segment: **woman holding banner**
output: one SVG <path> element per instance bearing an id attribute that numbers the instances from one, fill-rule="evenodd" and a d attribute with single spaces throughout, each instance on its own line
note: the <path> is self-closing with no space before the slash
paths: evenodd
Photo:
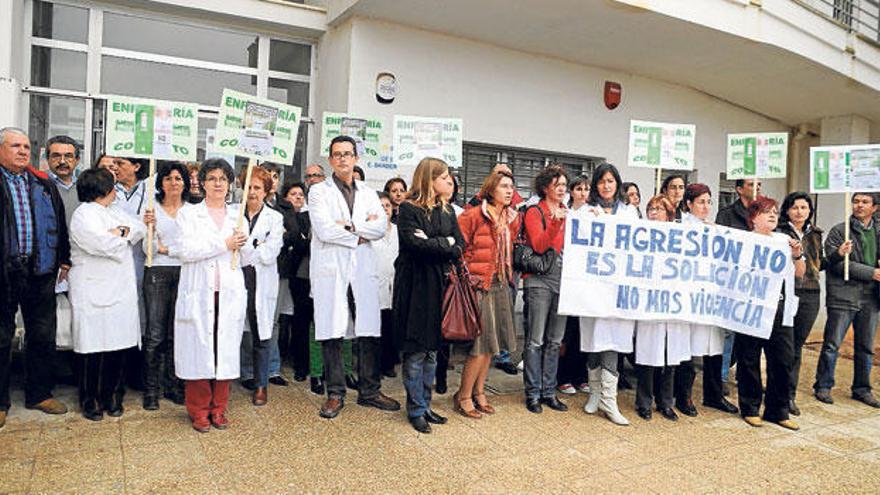
<path id="1" fill-rule="evenodd" d="M 781 233 L 774 233 L 778 223 L 778 212 L 776 200 L 760 196 L 748 206 L 748 225 L 755 234 L 784 236 L 790 245 L 793 263 L 786 265 L 787 269 L 782 274 L 784 282 L 769 340 L 738 333 L 736 338 L 737 374 L 738 395 L 743 418 L 750 425 L 756 427 L 763 425 L 759 412 L 763 394 L 764 410 L 763 419 L 777 424 L 787 429 L 798 430 L 799 426 L 789 419 L 789 405 L 791 394 L 791 378 L 794 359 L 794 317 L 798 307 L 798 299 L 795 295 L 795 279 L 804 277 L 806 269 L 801 243 Z M 761 353 L 763 349 L 766 360 L 767 384 L 762 390 L 761 371 Z"/>
<path id="2" fill-rule="evenodd" d="M 724 398 L 721 374 L 724 344 L 724 330 L 714 325 L 691 324 L 691 356 L 702 356 L 703 364 L 703 405 L 733 414 L 738 412 L 738 408 Z M 711 190 L 707 185 L 699 183 L 687 185 L 684 195 L 681 222 L 693 224 L 708 224 L 712 206 Z M 692 417 L 698 414 L 692 399 L 692 391 L 696 375 L 692 359 L 680 364 L 675 373 L 675 406 L 684 414 Z"/>
<path id="3" fill-rule="evenodd" d="M 144 224 L 153 226 L 155 233 L 152 238 L 152 266 L 145 268 L 143 288 L 147 317 L 147 325 L 143 335 L 144 369 L 144 386 L 143 407 L 147 410 L 159 410 L 159 396 L 163 391 L 166 398 L 182 405 L 184 400 L 183 383 L 175 376 L 173 349 L 174 315 L 180 275 L 181 260 L 169 255 L 169 246 L 177 245 L 180 235 L 180 230 L 176 220 L 179 212 L 192 207 L 189 203 L 190 175 L 186 167 L 178 162 L 171 162 L 159 168 L 155 181 L 157 208 L 145 210 Z M 150 246 L 144 241 L 143 250 L 148 250 Z"/>
<path id="4" fill-rule="evenodd" d="M 250 257 L 251 245 L 247 243 L 248 236 L 237 228 L 238 208 L 227 206 L 226 199 L 234 179 L 233 168 L 224 159 L 210 159 L 205 161 L 199 173 L 199 178 L 205 192 L 205 200 L 189 209 L 178 212 L 177 222 L 181 231 L 178 247 L 169 249 L 169 255 L 179 258 L 182 262 L 175 314 L 174 345 L 175 369 L 177 376 L 185 381 L 185 402 L 194 429 L 202 433 L 209 431 L 212 424 L 216 429 L 225 429 L 229 423 L 225 416 L 229 393 L 229 382 L 240 375 L 240 349 L 247 303 L 247 297 L 242 270 L 232 266 L 233 251 L 239 250 L 243 258 Z"/>
<path id="5" fill-rule="evenodd" d="M 795 402 L 802 357 L 802 348 L 817 318 L 820 306 L 820 272 L 825 269 L 825 256 L 821 230 L 813 225 L 814 208 L 812 199 L 806 192 L 793 192 L 783 200 L 778 230 L 801 243 L 803 250 L 806 271 L 803 277 L 795 280 L 795 294 L 798 298 L 798 309 L 794 319 L 794 357 L 790 381 L 790 397 L 789 410 L 792 415 L 799 416 L 800 410 Z"/>
<path id="6" fill-rule="evenodd" d="M 585 393 L 589 390 L 586 378 L 586 354 L 580 351 L 580 341 L 579 318 L 575 316 L 567 316 L 566 321 L 566 327 L 559 360 L 557 379 L 557 390 L 561 393 L 568 395 L 573 395 L 580 391 Z M 572 180 L 569 186 L 569 211 L 576 211 L 587 204 L 590 187 L 590 178 L 584 175 L 580 175 Z"/>
<path id="7" fill-rule="evenodd" d="M 600 411 L 612 422 L 619 425 L 628 425 L 629 421 L 620 413 L 617 403 L 617 387 L 619 378 L 618 365 L 618 353 L 633 353 L 633 338 L 635 321 L 613 318 L 600 318 L 584 317 L 580 319 L 581 343 L 581 350 L 588 353 L 588 375 L 591 394 L 583 410 L 590 415 Z M 616 215 L 628 219 L 638 219 L 638 215 L 634 207 L 627 204 L 623 195 L 622 182 L 618 170 L 611 164 L 603 163 L 595 170 L 591 183 L 588 206 L 595 215 Z"/>
<path id="8" fill-rule="evenodd" d="M 535 254 L 542 254 L 551 249 L 557 253 L 547 273 L 524 273 L 524 286 L 528 308 L 528 336 L 523 354 L 526 407 L 531 413 L 542 413 L 542 404 L 559 411 L 565 411 L 569 408 L 557 398 L 556 391 L 559 353 L 566 327 L 566 316 L 558 314 L 562 266 L 562 250 L 564 243 L 565 219 L 568 210 L 563 202 L 567 189 L 567 179 L 565 171 L 561 166 L 553 164 L 546 167 L 535 177 L 535 190 L 541 199 L 536 206 L 527 209 L 524 216 L 524 226 L 526 241 Z"/>
<path id="9" fill-rule="evenodd" d="M 637 367 L 638 381 L 636 396 L 636 410 L 638 415 L 645 420 L 650 420 L 652 416 L 652 402 L 656 402 L 657 409 L 664 418 L 675 422 L 678 418 L 673 409 L 673 381 L 674 371 L 678 363 L 691 359 L 690 340 L 691 333 L 689 324 L 675 321 L 639 321 L 637 324 L 635 358 Z M 675 209 L 669 199 L 663 195 L 657 195 L 649 201 L 645 210 L 648 220 L 665 222 L 672 221 L 675 217 Z"/>

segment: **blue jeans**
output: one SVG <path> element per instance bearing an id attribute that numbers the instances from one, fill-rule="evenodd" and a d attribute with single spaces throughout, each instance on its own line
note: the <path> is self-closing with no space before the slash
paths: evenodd
<path id="1" fill-rule="evenodd" d="M 861 307 L 858 311 L 828 308 L 823 343 L 818 364 L 814 388 L 816 392 L 831 390 L 835 384 L 834 373 L 840 345 L 851 323 L 854 330 L 854 372 L 852 390 L 853 397 L 860 397 L 871 393 L 870 375 L 873 361 L 873 346 L 878 320 L 878 306 L 874 300 L 862 301 Z"/>
<path id="2" fill-rule="evenodd" d="M 425 351 L 423 352 L 408 352 L 403 354 L 402 372 L 403 382 L 407 394 L 406 401 L 407 414 L 409 418 L 416 418 L 424 415 L 431 408 L 432 388 L 435 376 L 437 361 L 437 351 Z"/>
<path id="3" fill-rule="evenodd" d="M 724 344 L 722 358 L 722 363 L 721 376 L 722 382 L 728 382 L 729 372 L 731 365 L 734 342 L 734 332 L 730 331 L 724 331 Z"/>
<path id="4" fill-rule="evenodd" d="M 548 289 L 540 287 L 529 287 L 527 298 L 529 304 L 528 329 L 528 337 L 523 356 L 524 364 L 524 380 L 526 399 L 548 398 L 555 397 L 556 380 L 561 342 L 564 336 L 567 317 L 559 315 L 557 309 L 560 295 Z"/>

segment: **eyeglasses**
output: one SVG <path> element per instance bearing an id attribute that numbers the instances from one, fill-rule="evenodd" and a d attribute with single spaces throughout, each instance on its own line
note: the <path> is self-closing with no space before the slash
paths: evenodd
<path id="1" fill-rule="evenodd" d="M 212 182 L 219 183 L 228 183 L 229 181 L 227 177 L 223 176 L 212 176 L 207 178 L 206 177 L 205 182 L 212 183 Z"/>
<path id="2" fill-rule="evenodd" d="M 74 160 L 75 158 L 75 154 L 73 153 L 63 153 L 65 154 L 57 153 L 51 153 L 48 158 L 51 160 L 58 160 L 62 159 L 67 160 Z"/>
<path id="3" fill-rule="evenodd" d="M 347 158 L 352 158 L 356 156 L 354 152 L 345 151 L 347 152 L 335 152 L 331 154 L 331 157 L 338 160 L 338 159 Z"/>
<path id="4" fill-rule="evenodd" d="M 309 179 L 314 178 L 319 178 L 324 177 L 326 176 L 322 173 L 314 173 L 310 174 L 307 174 L 306 173 L 305 178 Z"/>

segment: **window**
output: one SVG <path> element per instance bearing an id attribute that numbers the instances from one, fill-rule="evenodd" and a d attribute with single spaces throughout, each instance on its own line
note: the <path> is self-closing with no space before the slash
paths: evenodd
<path id="1" fill-rule="evenodd" d="M 111 48 L 129 50 L 189 59 L 255 68 L 257 67 L 257 37 L 211 28 L 107 12 L 104 16 L 103 46 Z"/>
<path id="2" fill-rule="evenodd" d="M 91 163 L 103 150 L 104 94 L 182 101 L 200 105 L 199 159 L 204 158 L 206 131 L 213 127 L 223 88 L 227 88 L 301 107 L 305 122 L 309 121 L 313 53 L 311 44 L 273 38 L 267 34 L 237 30 L 237 26 L 213 26 L 200 19 L 179 18 L 165 12 L 149 13 L 128 11 L 122 5 L 108 10 L 97 4 L 90 7 L 73 6 L 46 0 L 32 0 L 30 80 L 25 89 L 27 96 L 23 103 L 28 109 L 35 159 L 41 145 L 48 137 L 63 133 L 82 140 L 85 150 L 83 163 Z M 300 172 L 306 159 L 309 125 L 300 128 L 292 171 Z M 103 26 L 97 33 L 89 33 L 89 26 Z"/>
<path id="3" fill-rule="evenodd" d="M 218 106 L 224 87 L 250 94 L 256 94 L 255 82 L 251 76 L 213 70 L 114 57 L 104 56 L 102 60 L 101 89 L 102 94 L 113 94 L 197 103 L 209 106 Z"/>
<path id="4" fill-rule="evenodd" d="M 88 19 L 89 11 L 84 8 L 79 8 L 36 0 L 33 6 L 32 35 L 36 37 L 64 41 L 87 44 L 88 34 Z"/>
<path id="5" fill-rule="evenodd" d="M 537 173 L 550 163 L 560 163 L 571 176 L 590 173 L 603 159 L 596 157 L 562 154 L 553 152 L 512 148 L 465 142 L 463 146 L 463 166 L 455 172 L 459 180 L 459 204 L 466 202 L 478 192 L 485 178 L 498 162 L 508 163 L 516 180 L 517 190 L 522 197 L 527 198 L 532 195 L 532 184 Z"/>

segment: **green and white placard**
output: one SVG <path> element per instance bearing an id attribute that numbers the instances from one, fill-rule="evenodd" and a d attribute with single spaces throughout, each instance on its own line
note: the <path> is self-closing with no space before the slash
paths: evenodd
<path id="1" fill-rule="evenodd" d="M 727 179 L 741 179 L 758 178 L 769 179 L 786 177 L 787 166 L 788 132 L 775 132 L 773 133 L 750 133 L 728 134 L 727 139 Z"/>
<path id="2" fill-rule="evenodd" d="M 462 166 L 462 151 L 463 123 L 462 119 L 394 115 L 394 152 L 395 162 L 402 166 L 415 167 L 424 157 L 433 157 L 443 159 L 452 168 L 458 168 Z"/>
<path id="3" fill-rule="evenodd" d="M 291 165 L 293 160 L 301 117 L 301 108 L 265 99 L 228 89 L 224 89 L 220 106 L 220 112 L 217 123 L 215 151 L 221 154 L 241 156 L 258 160 Z"/>
<path id="4" fill-rule="evenodd" d="M 169 101 L 153 100 L 120 96 L 108 96 L 105 132 L 105 149 L 108 154 L 125 157 L 163 159 L 185 161 L 196 161 L 198 129 L 198 107 L 193 104 Z"/>
<path id="5" fill-rule="evenodd" d="M 370 161 L 379 160 L 381 156 L 390 154 L 390 136 L 386 124 L 382 119 L 366 116 L 359 116 L 342 113 L 330 112 L 324 112 L 322 121 L 321 140 L 321 156 L 329 156 L 329 146 L 332 139 L 341 135 L 346 135 L 355 139 L 358 144 L 357 149 L 360 159 Z"/>
<path id="6" fill-rule="evenodd" d="M 812 193 L 880 192 L 880 145 L 850 145 L 846 146 L 832 146 L 810 147 L 810 189 Z"/>
<path id="7" fill-rule="evenodd" d="M 693 170 L 694 166 L 695 146 L 695 125 L 631 120 L 630 124 L 628 166 L 635 167 L 676 170 Z"/>

